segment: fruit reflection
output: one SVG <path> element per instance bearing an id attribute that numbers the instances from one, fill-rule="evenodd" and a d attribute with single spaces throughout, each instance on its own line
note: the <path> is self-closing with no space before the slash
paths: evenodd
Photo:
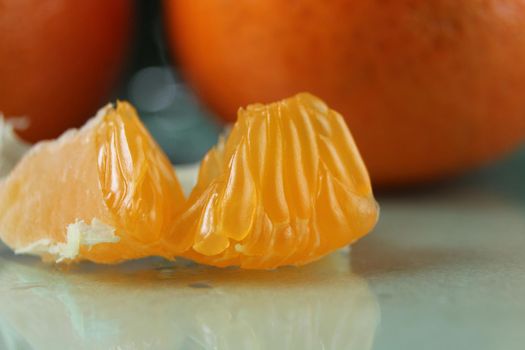
<path id="1" fill-rule="evenodd" d="M 0 256 L 1 263 L 0 276 L 4 286 L 0 291 L 0 326 L 10 327 L 3 337 L 14 337 L 13 344 L 25 343 L 41 349 L 68 348 L 134 348 L 233 349 L 239 348 L 262 349 L 371 349 L 375 331 L 379 318 L 378 304 L 365 281 L 351 272 L 347 253 L 337 252 L 317 263 L 301 268 L 283 268 L 273 271 L 261 271 L 223 270 L 180 262 L 166 266 L 164 261 L 151 259 L 128 263 L 112 267 L 101 267 L 90 264 L 83 264 L 71 271 L 53 271 L 31 259 L 13 256 L 6 249 Z"/>

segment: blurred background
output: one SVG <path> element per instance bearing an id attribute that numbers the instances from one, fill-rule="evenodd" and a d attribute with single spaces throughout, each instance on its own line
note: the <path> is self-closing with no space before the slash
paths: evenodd
<path id="1" fill-rule="evenodd" d="M 178 164 L 198 161 L 215 142 L 223 126 L 235 120 L 236 109 L 249 103 L 275 101 L 302 91 L 309 91 L 319 96 L 344 116 L 357 142 L 375 184 L 380 187 L 408 187 L 453 178 L 502 158 L 520 148 L 525 138 L 525 22 L 525 6 L 516 1 L 506 7 L 494 2 L 459 3 L 449 0 L 413 2 L 405 0 L 383 4 L 337 0 L 326 2 L 310 1 L 247 1 L 215 0 L 211 1 L 169 0 L 163 1 L 97 0 L 74 3 L 70 1 L 2 0 L 0 6 L 0 110 L 17 126 L 22 137 L 31 142 L 56 137 L 67 128 L 80 126 L 108 101 L 127 99 L 136 107 L 143 121 L 173 162 Z"/>
<path id="2" fill-rule="evenodd" d="M 184 81 L 176 62 L 176 58 L 169 51 L 162 13 L 162 1 L 148 1 L 136 0 L 135 5 L 137 9 L 136 15 L 135 34 L 131 46 L 127 72 L 123 76 L 121 84 L 115 93 L 113 99 L 119 98 L 129 100 L 137 109 L 144 123 L 160 145 L 175 164 L 182 164 L 200 161 L 204 154 L 216 143 L 222 128 L 222 123 L 203 105 Z"/>

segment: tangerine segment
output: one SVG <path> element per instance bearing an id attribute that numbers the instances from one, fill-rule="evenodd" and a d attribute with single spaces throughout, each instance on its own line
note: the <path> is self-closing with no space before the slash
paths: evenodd
<path id="1" fill-rule="evenodd" d="M 302 265 L 317 259 L 334 250 L 353 242 L 367 233 L 374 227 L 378 217 L 378 207 L 374 199 L 368 174 L 354 141 L 342 117 L 319 99 L 309 94 L 303 93 L 276 103 L 266 105 L 256 104 L 239 111 L 238 119 L 227 140 L 221 142 L 207 154 L 202 163 L 197 183 L 189 198 L 186 211 L 181 215 L 172 237 L 176 251 L 186 250 L 184 256 L 202 263 L 219 266 L 238 265 L 244 268 L 272 268 L 283 265 Z"/>
<path id="2" fill-rule="evenodd" d="M 43 142 L 33 147 L 0 185 L 0 236 L 6 244 L 19 253 L 31 253 L 52 261 L 69 261 L 88 260 L 101 263 L 112 263 L 151 255 L 172 256 L 163 249 L 163 237 L 174 224 L 176 217 L 184 202 L 182 190 L 168 160 L 139 121 L 135 111 L 128 103 L 119 102 L 116 108 L 107 105 L 81 129 L 67 132 L 56 141 Z"/>

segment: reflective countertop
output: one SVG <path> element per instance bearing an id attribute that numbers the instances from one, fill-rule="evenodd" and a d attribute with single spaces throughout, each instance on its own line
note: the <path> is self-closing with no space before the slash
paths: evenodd
<path id="1" fill-rule="evenodd" d="M 87 263 L 67 268 L 50 267 L 32 257 L 16 256 L 0 245 L 0 349 L 311 349 L 391 350 L 430 349 L 524 349 L 525 342 L 525 151 L 505 161 L 456 181 L 416 191 L 393 193 L 379 196 L 382 217 L 374 232 L 347 250 L 341 250 L 316 263 L 300 268 L 287 267 L 271 271 L 249 271 L 203 267 L 184 261 L 171 263 L 161 259 L 147 259 L 114 266 L 99 266 Z M 178 168 L 184 187 L 190 187 L 196 167 Z"/>

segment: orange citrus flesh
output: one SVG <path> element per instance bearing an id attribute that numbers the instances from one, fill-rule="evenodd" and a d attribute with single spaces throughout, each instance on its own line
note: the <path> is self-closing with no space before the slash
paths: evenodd
<path id="1" fill-rule="evenodd" d="M 140 122 L 133 107 L 124 102 L 104 108 L 80 130 L 69 131 L 56 141 L 42 142 L 31 149 L 0 184 L 0 238 L 16 252 L 34 254 L 55 262 L 71 262 L 85 260 L 101 263 L 112 263 L 153 255 L 171 258 L 181 256 L 206 264 L 218 266 L 239 266 L 250 269 L 267 269 L 285 265 L 301 265 L 315 260 L 338 248 L 353 242 L 370 231 L 378 219 L 378 207 L 374 199 L 367 171 L 346 125 L 338 113 L 329 109 L 321 100 L 309 94 L 301 94 L 283 101 L 266 105 L 253 105 L 239 111 L 239 117 L 229 136 L 209 152 L 202 162 L 196 186 L 186 201 L 170 163 Z"/>
<path id="2" fill-rule="evenodd" d="M 116 108 L 108 106 L 103 109 L 81 129 L 67 132 L 58 140 L 39 143 L 31 149 L 10 174 L 0 184 L 0 238 L 16 252 L 34 254 L 55 262 L 86 260 L 102 263 L 112 263 L 152 255 L 172 257 L 164 248 L 164 237 L 174 225 L 176 218 L 184 203 L 183 193 L 170 163 L 140 122 L 133 107 L 124 102 L 119 102 Z"/>
<path id="3" fill-rule="evenodd" d="M 274 268 L 283 265 L 301 265 L 315 260 L 336 249 L 353 242 L 367 233 L 374 227 L 378 217 L 378 207 L 374 199 L 367 171 L 351 135 L 342 117 L 336 112 L 330 109 L 319 99 L 309 94 L 303 93 L 282 101 L 266 105 L 255 104 L 239 111 L 238 119 L 226 141 L 220 143 L 206 155 L 201 165 L 198 181 L 187 202 L 186 209 L 178 221 L 171 238 L 173 250 L 184 251 L 183 256 L 201 263 L 219 266 L 234 265 L 252 269 Z"/>

